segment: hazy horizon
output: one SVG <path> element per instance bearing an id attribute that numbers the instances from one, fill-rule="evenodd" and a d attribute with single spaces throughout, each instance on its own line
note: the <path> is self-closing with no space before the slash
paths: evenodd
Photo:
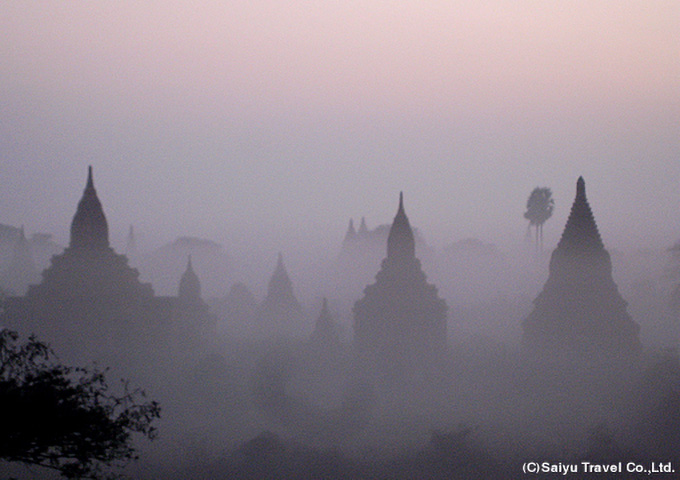
<path id="1" fill-rule="evenodd" d="M 679 5 L 675 2 L 574 2 L 560 6 L 528 1 L 478 5 L 466 2 L 423 2 L 321 5 L 257 2 L 242 6 L 178 1 L 140 5 L 130 1 L 114 4 L 5 2 L 0 7 L 0 173 L 6 185 L 0 192 L 0 223 L 25 226 L 28 232 L 50 232 L 62 245 L 68 241 L 68 227 L 85 182 L 87 164 L 94 167 L 95 183 L 110 225 L 112 243 L 120 250 L 131 224 L 152 249 L 185 234 L 222 242 L 228 251 L 251 248 L 254 237 L 265 251 L 285 250 L 293 244 L 319 249 L 339 247 L 349 219 L 365 216 L 370 227 L 392 222 L 399 192 L 404 191 L 407 215 L 431 246 L 439 248 L 470 236 L 503 246 L 522 242 L 527 223 L 522 217 L 530 190 L 539 185 L 552 188 L 557 210 L 545 226 L 546 248 L 553 248 L 567 219 L 578 175 L 585 177 L 590 202 L 607 248 L 670 247 L 680 236 L 679 212 L 680 156 L 680 62 L 677 57 Z"/>

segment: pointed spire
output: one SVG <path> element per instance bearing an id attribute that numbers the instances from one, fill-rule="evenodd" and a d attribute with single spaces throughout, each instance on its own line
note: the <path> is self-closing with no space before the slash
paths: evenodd
<path id="1" fill-rule="evenodd" d="M 31 250 L 31 246 L 26 238 L 23 224 L 19 230 L 19 234 L 14 245 L 12 258 L 9 266 L 5 268 L 0 279 L 0 283 L 11 293 L 17 295 L 23 295 L 29 285 L 39 283 L 40 277 L 36 269 Z"/>
<path id="2" fill-rule="evenodd" d="M 296 323 L 302 308 L 294 295 L 292 282 L 284 266 L 282 253 L 279 252 L 276 267 L 268 283 L 267 293 L 261 307 L 261 315 L 268 318 L 268 321 L 273 321 L 278 322 L 291 316 L 292 314 L 297 320 L 292 323 Z M 282 318 L 275 318 L 280 315 Z"/>
<path id="3" fill-rule="evenodd" d="M 109 246 L 108 227 L 102 206 L 97 196 L 93 180 L 92 167 L 89 166 L 86 186 L 79 203 L 71 225 L 71 231 L 70 248 L 105 248 Z"/>
<path id="4" fill-rule="evenodd" d="M 201 290 L 200 281 L 193 269 L 191 255 L 189 254 L 185 271 L 180 280 L 178 296 L 181 302 L 195 302 L 201 300 Z"/>
<path id="5" fill-rule="evenodd" d="M 362 217 L 360 225 L 358 232 L 359 237 L 364 237 L 368 235 L 369 233 L 366 223 L 365 217 Z"/>
<path id="6" fill-rule="evenodd" d="M 328 305 L 327 298 L 324 297 L 320 314 L 316 321 L 315 328 L 310 338 L 310 342 L 326 347 L 339 343 L 340 339 L 338 330 L 334 319 L 330 312 Z"/>
<path id="7" fill-rule="evenodd" d="M 587 200 L 586 195 L 585 182 L 583 177 L 579 177 L 577 183 L 576 194 L 568 220 L 557 248 L 563 251 L 583 251 L 604 250 L 604 246 L 601 239 L 591 208 Z"/>
<path id="8" fill-rule="evenodd" d="M 321 311 L 317 319 L 316 324 L 316 330 L 322 329 L 326 329 L 333 324 L 333 320 L 329 310 L 328 305 L 327 298 L 323 296 L 322 306 Z"/>
<path id="9" fill-rule="evenodd" d="M 558 350 L 580 355 L 584 352 L 603 352 L 626 355 L 640 351 L 639 325 L 632 320 L 626 309 L 626 302 L 620 294 L 612 276 L 611 259 L 601 240 L 594 217 L 586 197 L 585 180 L 579 176 L 576 187 L 576 195 L 561 238 L 550 259 L 548 280 L 534 302 L 533 310 L 523 323 L 523 343 L 527 348 L 543 351 L 552 357 Z"/>
<path id="10" fill-rule="evenodd" d="M 580 176 L 577 181 L 577 184 L 576 197 L 581 197 L 585 199 L 586 197 L 585 182 L 582 176 Z"/>
<path id="11" fill-rule="evenodd" d="M 354 219 L 350 219 L 348 227 L 343 243 L 347 243 L 356 240 L 356 231 L 354 227 L 353 220 Z"/>
<path id="12" fill-rule="evenodd" d="M 268 285 L 268 296 L 271 295 L 278 296 L 280 292 L 290 290 L 292 293 L 292 283 L 287 272 L 283 261 L 283 257 L 281 252 L 278 253 L 276 266 Z"/>
<path id="13" fill-rule="evenodd" d="M 88 166 L 88 176 L 85 190 L 94 190 L 93 174 L 92 165 Z"/>
<path id="14" fill-rule="evenodd" d="M 387 257 L 394 259 L 408 259 L 415 258 L 415 244 L 413 232 L 408 219 L 405 213 L 403 198 L 403 192 L 400 192 L 399 202 L 399 206 L 389 233 L 387 249 Z"/>

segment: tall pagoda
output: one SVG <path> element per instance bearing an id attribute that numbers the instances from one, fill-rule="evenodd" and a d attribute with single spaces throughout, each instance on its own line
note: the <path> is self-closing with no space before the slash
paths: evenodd
<path id="1" fill-rule="evenodd" d="M 549 268 L 549 277 L 542 290 L 534 301 L 534 309 L 523 323 L 523 346 L 530 350 L 543 350 L 547 352 L 599 352 L 625 355 L 640 351 L 639 328 L 626 311 L 627 303 L 621 296 L 612 277 L 612 266 L 610 256 L 603 244 L 590 206 L 586 197 L 585 180 L 581 177 L 577 180 L 576 195 L 563 234 L 551 257 Z"/>
<path id="2" fill-rule="evenodd" d="M 423 368 L 442 355 L 447 339 L 447 307 L 445 301 L 439 297 L 436 287 L 428 283 L 415 252 L 414 234 L 404 210 L 403 194 L 400 194 L 398 210 L 390 229 L 387 244 L 387 254 L 373 283 L 365 288 L 363 297 L 353 306 L 354 322 L 354 343 L 364 371 L 373 371 L 377 376 L 405 377 L 422 373 Z"/>
<path id="3" fill-rule="evenodd" d="M 94 185 L 92 167 L 89 166 L 86 185 L 71 224 L 69 246 L 60 254 L 52 256 L 51 263 L 42 273 L 42 281 L 36 285 L 31 285 L 25 295 L 7 298 L 1 323 L 25 334 L 34 333 L 51 345 L 62 359 L 69 361 L 105 360 L 111 364 L 118 361 L 138 362 L 152 350 L 159 352 L 167 348 L 169 338 L 173 332 L 173 319 L 179 312 L 188 317 L 207 309 L 200 299 L 200 284 L 189 263 L 183 282 L 179 297 L 160 297 L 155 295 L 151 284 L 140 282 L 138 269 L 130 267 L 126 256 L 117 254 L 110 245 L 108 223 Z"/>
<path id="4" fill-rule="evenodd" d="M 260 330 L 258 335 L 267 337 L 274 336 L 301 336 L 304 325 L 303 310 L 294 293 L 292 283 L 285 267 L 282 254 L 279 253 L 275 269 L 269 281 L 266 297 L 258 309 L 256 322 Z"/>

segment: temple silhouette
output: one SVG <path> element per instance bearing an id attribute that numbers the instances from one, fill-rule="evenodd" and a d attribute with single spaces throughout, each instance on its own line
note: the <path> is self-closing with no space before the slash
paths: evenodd
<path id="1" fill-rule="evenodd" d="M 0 275 L 0 287 L 9 294 L 17 295 L 21 295 L 25 294 L 29 286 L 40 281 L 40 276 L 35 264 L 32 253 L 30 244 L 26 238 L 24 228 L 20 227 L 18 237 L 14 243 L 11 260 L 8 266 L 4 269 Z"/>
<path id="2" fill-rule="evenodd" d="M 339 348 L 340 344 L 340 335 L 339 326 L 331 314 L 328 305 L 328 300 L 324 296 L 322 303 L 322 307 L 319 315 L 316 321 L 314 329 L 308 341 L 309 344 L 316 348 L 321 352 Z"/>
<path id="3" fill-rule="evenodd" d="M 60 254 L 53 256 L 49 267 L 44 270 L 40 284 L 29 286 L 25 296 L 11 297 L 7 299 L 4 317 L 6 324 L 22 332 L 38 334 L 41 339 L 49 342 L 62 358 L 82 359 L 123 358 L 132 361 L 154 349 L 161 350 L 167 346 L 173 331 L 173 321 L 178 318 L 194 317 L 200 320 L 205 315 L 207 307 L 200 300 L 200 286 L 194 272 L 185 273 L 178 297 L 156 297 L 151 284 L 140 282 L 138 271 L 130 266 L 126 257 L 115 252 L 109 242 L 108 223 L 94 185 L 92 167 L 89 167 L 86 186 L 71 224 L 69 246 Z"/>
<path id="4" fill-rule="evenodd" d="M 246 338 L 255 334 L 257 329 L 255 327 L 255 318 L 259 305 L 258 301 L 248 287 L 243 282 L 235 282 L 230 288 L 226 295 L 220 298 L 212 298 L 210 306 L 212 311 L 216 313 L 220 321 L 220 326 L 219 330 L 231 337 L 242 338 Z"/>
<path id="5" fill-rule="evenodd" d="M 562 236 L 550 259 L 549 276 L 542 290 L 534 301 L 534 309 L 523 323 L 523 346 L 530 350 L 542 350 L 546 352 L 597 352 L 627 355 L 640 351 L 639 328 L 626 311 L 627 303 L 621 296 L 612 277 L 612 266 L 610 256 L 604 246 L 587 199 L 584 179 L 580 177 L 577 182 L 576 195 Z"/>
<path id="6" fill-rule="evenodd" d="M 420 375 L 441 357 L 447 344 L 447 307 L 445 301 L 439 297 L 435 286 L 428 283 L 415 252 L 414 234 L 404 210 L 403 194 L 400 194 L 398 210 L 390 229 L 387 241 L 387 254 L 373 284 L 367 286 L 361 299 L 356 302 L 353 308 L 354 320 L 354 341 L 361 370 L 375 377 L 402 379 Z"/>
<path id="7" fill-rule="evenodd" d="M 177 298 L 174 302 L 174 307 L 172 311 L 172 326 L 173 330 L 170 337 L 172 345 L 181 351 L 194 350 L 199 349 L 206 344 L 211 343 L 216 329 L 216 317 L 210 312 L 210 308 L 201 296 L 201 285 L 200 280 L 193 268 L 191 256 L 189 254 L 186 268 L 180 279 Z"/>
<path id="8" fill-rule="evenodd" d="M 276 336 L 301 336 L 304 325 L 304 318 L 302 308 L 293 291 L 292 283 L 283 262 L 283 256 L 279 252 L 276 266 L 268 285 L 267 293 L 256 313 L 256 323 L 259 330 L 259 336 L 271 337 Z"/>

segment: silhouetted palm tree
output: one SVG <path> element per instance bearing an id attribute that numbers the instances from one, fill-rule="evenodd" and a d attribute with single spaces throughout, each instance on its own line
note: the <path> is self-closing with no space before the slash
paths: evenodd
<path id="1" fill-rule="evenodd" d="M 552 215 L 554 208 L 554 201 L 552 197 L 551 189 L 544 187 L 536 187 L 531 193 L 527 202 L 527 210 L 523 216 L 530 221 L 530 227 L 535 226 L 536 236 L 536 246 L 542 249 L 543 243 L 543 225 Z"/>

